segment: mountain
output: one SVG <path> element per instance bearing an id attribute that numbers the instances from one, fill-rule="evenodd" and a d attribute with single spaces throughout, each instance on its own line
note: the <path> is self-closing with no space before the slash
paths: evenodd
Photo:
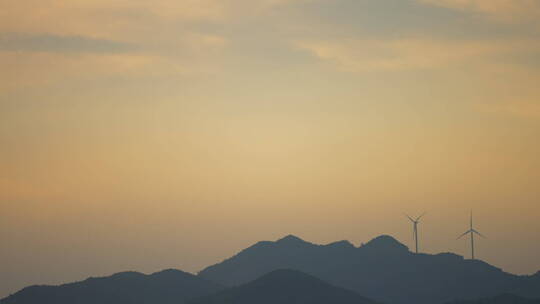
<path id="1" fill-rule="evenodd" d="M 468 260 L 452 253 L 430 254 L 417 254 L 410 252 L 406 246 L 389 236 L 380 236 L 357 248 L 346 240 L 324 245 L 313 244 L 291 235 L 274 242 L 270 241 L 259 242 L 218 264 L 208 267 L 200 272 L 199 276 L 225 285 L 232 286 L 246 283 L 266 273 L 279 269 L 293 269 L 313 275 L 333 285 L 355 291 L 362 295 L 382 302 L 400 304 L 434 304 L 443 303 L 457 299 L 470 299 L 494 296 L 505 292 L 530 297 L 540 297 L 540 274 L 529 276 L 518 276 L 510 274 L 479 260 Z"/>
<path id="2" fill-rule="evenodd" d="M 131 304 L 167 304 L 171 303 L 181 304 L 190 299 L 210 294 L 222 289 L 220 285 L 188 273 L 177 270 L 166 270 L 149 275 L 133 272 L 126 272 L 118 273 L 108 277 L 96 278 L 89 278 L 84 281 L 56 286 L 33 286 L 25 288 L 18 292 L 1 300 L 0 304 Z"/>
<path id="3" fill-rule="evenodd" d="M 253 281 L 237 287 L 230 288 L 213 295 L 209 296 L 190 302 L 190 304 L 250 304 L 254 303 L 261 304 L 375 304 L 375 302 L 343 288 L 335 287 L 319 279 L 301 272 L 292 270 L 276 270 L 261 277 Z"/>
<path id="4" fill-rule="evenodd" d="M 518 296 L 510 294 L 503 294 L 498 296 L 487 298 L 480 299 L 476 300 L 471 300 L 455 301 L 447 304 L 540 304 L 540 299 L 531 299 Z"/>

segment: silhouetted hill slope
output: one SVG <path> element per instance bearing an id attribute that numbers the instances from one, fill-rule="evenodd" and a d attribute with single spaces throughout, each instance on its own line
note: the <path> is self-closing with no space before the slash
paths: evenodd
<path id="1" fill-rule="evenodd" d="M 133 272 L 118 273 L 108 277 L 96 278 L 89 278 L 84 281 L 56 286 L 34 286 L 28 287 L 6 298 L 0 300 L 0 304 L 147 304 L 181 304 L 190 299 L 210 294 L 222 289 L 220 285 L 188 273 L 177 270 L 166 270 L 149 275 Z"/>
<path id="2" fill-rule="evenodd" d="M 487 298 L 480 299 L 476 300 L 471 300 L 455 301 L 447 304 L 540 304 L 540 299 L 531 299 L 518 296 L 510 294 L 503 294 L 498 296 Z"/>
<path id="3" fill-rule="evenodd" d="M 364 296 L 384 302 L 400 304 L 434 304 L 447 302 L 456 299 L 479 298 L 493 296 L 506 292 L 529 297 L 540 297 L 540 275 L 528 276 L 514 276 L 479 260 L 466 260 L 462 257 L 451 253 L 444 253 L 435 255 L 423 254 L 415 254 L 409 251 L 407 247 L 389 236 L 380 236 L 357 248 L 345 240 L 325 245 L 318 245 L 306 242 L 295 236 L 288 236 L 275 242 L 259 242 L 221 263 L 209 267 L 198 273 L 201 277 L 230 286 L 246 283 L 264 274 L 277 269 L 295 269 L 315 276 L 334 285 L 355 291 Z"/>
<path id="4" fill-rule="evenodd" d="M 251 304 L 255 303 L 260 304 L 374 304 L 375 302 L 343 288 L 335 287 L 319 279 L 301 272 L 292 270 L 276 270 L 244 285 L 227 289 L 216 294 L 199 299 L 192 302 L 189 304 Z"/>

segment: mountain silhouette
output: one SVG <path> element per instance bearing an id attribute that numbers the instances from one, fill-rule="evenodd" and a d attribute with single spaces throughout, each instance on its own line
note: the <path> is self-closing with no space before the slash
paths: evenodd
<path id="1" fill-rule="evenodd" d="M 333 285 L 355 291 L 359 294 L 382 302 L 401 304 L 432 304 L 443 303 L 458 299 L 474 299 L 493 296 L 503 293 L 511 293 L 528 297 L 540 297 L 540 275 L 520 276 L 510 274 L 479 260 L 468 260 L 453 253 L 429 254 L 416 254 L 409 251 L 407 247 L 390 236 L 380 236 L 357 248 L 346 240 L 324 245 L 311 244 L 295 236 L 288 236 L 275 242 L 267 241 L 259 242 L 218 264 L 208 267 L 200 272 L 198 276 L 229 286 L 234 286 L 246 283 L 266 273 L 279 269 L 293 269 L 313 275 Z"/>
<path id="2" fill-rule="evenodd" d="M 447 304 L 540 304 L 540 299 L 531 299 L 518 296 L 511 294 L 504 294 L 493 297 L 479 299 L 477 300 L 472 300 L 454 301 Z"/>
<path id="3" fill-rule="evenodd" d="M 251 304 L 255 303 L 260 304 L 314 304 L 374 304 L 375 302 L 359 295 L 352 291 L 333 286 L 319 279 L 301 272 L 292 270 L 276 270 L 253 281 L 240 286 L 227 289 L 210 296 L 190 302 L 190 304 Z"/>
<path id="4" fill-rule="evenodd" d="M 187 300 L 213 293 L 222 289 L 220 285 L 188 273 L 177 270 L 166 270 L 149 275 L 135 272 L 126 272 L 118 273 L 108 277 L 96 278 L 89 278 L 84 281 L 56 286 L 33 286 L 25 288 L 18 292 L 1 300 L 0 304 L 121 304 L 152 304 L 156 303 L 163 304 L 182 304 Z"/>

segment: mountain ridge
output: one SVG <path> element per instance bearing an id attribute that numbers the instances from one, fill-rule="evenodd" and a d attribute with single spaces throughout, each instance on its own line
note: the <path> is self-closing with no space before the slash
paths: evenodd
<path id="1" fill-rule="evenodd" d="M 215 292 L 224 288 L 220 285 L 190 273 L 173 269 L 167 269 L 150 274 L 145 274 L 133 271 L 120 272 L 104 277 L 90 277 L 85 280 L 57 285 L 34 285 L 26 287 L 4 299 L 0 299 L 0 304 L 75 304 L 149 304 L 157 302 L 164 304 L 180 304 L 190 299 Z"/>
<path id="2" fill-rule="evenodd" d="M 331 243 L 324 245 L 309 243 L 296 236 L 289 236 L 275 241 L 267 241 L 259 242 L 218 263 L 203 269 L 198 275 L 228 286 L 234 286 L 244 284 L 264 274 L 277 269 L 293 269 L 313 275 L 333 285 L 355 291 L 364 296 L 387 303 L 406 304 L 412 303 L 425 304 L 443 303 L 459 298 L 479 298 L 494 295 L 503 292 L 511 292 L 525 296 L 535 296 L 540 293 L 540 280 L 533 276 L 519 276 L 505 272 L 501 269 L 479 260 L 470 260 L 453 253 L 428 254 L 424 253 L 417 254 L 410 251 L 407 246 L 388 235 L 379 236 L 360 246 Z"/>

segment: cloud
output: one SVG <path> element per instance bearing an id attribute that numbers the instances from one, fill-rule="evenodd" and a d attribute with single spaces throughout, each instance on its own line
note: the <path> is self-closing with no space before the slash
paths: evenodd
<path id="1" fill-rule="evenodd" d="M 441 68 L 459 64 L 467 64 L 474 65 L 491 61 L 497 58 L 499 59 L 515 52 L 533 51 L 540 52 L 540 43 L 536 41 L 485 41 L 469 40 L 463 41 L 443 40 L 411 38 L 407 39 L 370 40 L 354 39 L 344 39 L 333 41 L 303 41 L 296 44 L 300 49 L 306 50 L 319 59 L 335 64 L 339 69 L 347 71 L 396 70 Z"/>
<path id="2" fill-rule="evenodd" d="M 236 0 L 184 0 L 180 1 L 172 0 L 137 1 L 129 0 L 87 0 L 75 1 L 53 0 L 28 0 L 24 1 L 6 0 L 8 4 L 2 4 L 0 11 L 0 28 L 5 32 L 46 33 L 53 33 L 57 35 L 100 37 L 115 40 L 120 38 L 127 39 L 140 39 L 141 37 L 162 36 L 161 32 L 177 29 L 179 25 L 209 23 L 220 23 L 242 16 L 248 16 L 260 13 L 269 9 L 295 2 L 310 1 L 308 0 L 260 0 L 256 1 Z"/>
<path id="3" fill-rule="evenodd" d="M 521 118 L 540 119 L 540 103 L 536 102 L 528 101 L 506 101 L 508 102 L 486 103 L 481 103 L 476 105 L 477 109 L 482 112 L 490 114 L 498 114 L 507 116 L 511 116 Z"/>
<path id="4" fill-rule="evenodd" d="M 151 77 L 169 75 L 196 75 L 211 73 L 215 70 L 216 60 L 213 60 L 227 44 L 227 38 L 215 35 L 190 31 L 177 31 L 176 36 L 172 36 L 168 39 L 160 38 L 154 41 L 148 39 L 141 44 L 130 43 L 112 40 L 81 36 L 23 33 L 0 33 L 0 61 L 4 63 L 0 75 L 0 89 L 11 89 L 30 86 L 42 86 L 70 80 L 88 80 L 98 77 Z"/>
<path id="5" fill-rule="evenodd" d="M 517 22 L 530 21 L 540 17 L 540 1 L 536 0 L 418 0 L 422 3 L 444 7 L 456 10 L 467 11 L 483 14 L 497 19 L 497 20 Z"/>
<path id="6" fill-rule="evenodd" d="M 72 80 L 88 80 L 98 77 L 118 77 L 122 78 L 139 77 L 150 77 L 170 75 L 198 75 L 212 73 L 216 68 L 216 59 L 221 49 L 227 45 L 227 40 L 219 36 L 192 32 L 187 32 L 161 46 L 151 45 L 142 46 L 102 39 L 97 39 L 79 36 L 61 36 L 46 34 L 37 35 L 31 34 L 0 34 L 0 60 L 3 64 L 0 76 L 0 89 L 10 89 L 31 86 L 42 86 Z"/>
<path id="7" fill-rule="evenodd" d="M 104 39 L 98 39 L 80 36 L 63 36 L 48 34 L 5 33 L 0 33 L 0 51 L 17 51 L 40 52 L 80 53 L 123 53 L 137 50 L 136 46 L 132 44 Z"/>
<path id="8" fill-rule="evenodd" d="M 6 31 L 24 31 L 31 32 L 36 31 L 62 33 L 76 31 L 80 34 L 86 34 L 93 26 L 98 32 L 106 28 L 114 32 L 119 28 L 135 26 L 137 20 L 142 23 L 154 19 L 163 19 L 167 20 L 174 19 L 189 21 L 210 20 L 222 19 L 226 13 L 222 1 L 210 0 L 190 0 L 176 1 L 166 0 L 144 1 L 118 0 L 67 1 L 57 0 L 30 0 L 22 2 L 14 0 L 7 0 L 8 4 L 0 12 L 0 25 Z"/>
<path id="9" fill-rule="evenodd" d="M 69 56 L 62 53 L 46 52 L 26 52 L 4 51 L 0 53 L 0 61 L 4 62 L 0 76 L 0 88 L 14 88 L 12 87 L 43 85 L 79 78 L 80 79 L 89 79 L 97 76 L 101 77 L 106 76 L 128 76 L 136 74 L 147 73 L 165 68 L 169 71 L 177 66 L 169 63 L 161 57 L 144 54 L 96 54 L 86 53 Z"/>

